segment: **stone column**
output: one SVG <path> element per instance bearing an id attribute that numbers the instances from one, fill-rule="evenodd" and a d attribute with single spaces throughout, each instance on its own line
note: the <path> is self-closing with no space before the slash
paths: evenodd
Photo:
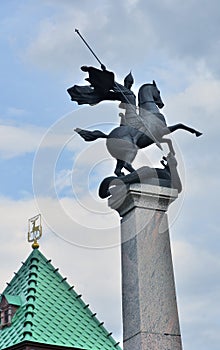
<path id="1" fill-rule="evenodd" d="M 164 187 L 142 184 L 131 184 L 126 192 L 114 191 L 113 195 L 109 198 L 109 206 L 113 209 L 117 210 L 122 218 L 121 225 L 122 280 L 123 331 L 123 336 L 124 350 L 181 350 L 182 348 L 175 289 L 174 277 L 170 245 L 169 230 L 166 212 L 170 203 L 177 198 L 177 190 Z"/>

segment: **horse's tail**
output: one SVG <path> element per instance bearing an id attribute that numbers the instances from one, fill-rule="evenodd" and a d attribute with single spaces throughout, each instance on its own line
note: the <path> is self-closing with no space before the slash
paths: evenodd
<path id="1" fill-rule="evenodd" d="M 98 130 L 91 131 L 78 128 L 77 128 L 73 130 L 76 131 L 84 140 L 90 142 L 88 141 L 93 141 L 99 138 L 106 138 L 109 136 L 107 135 L 102 132 Z"/>
<path id="2" fill-rule="evenodd" d="M 112 177 L 108 177 L 103 180 L 100 185 L 99 190 L 99 194 L 100 198 L 104 199 L 105 198 L 106 198 L 111 195 L 110 194 L 109 190 L 110 184 L 113 180 L 118 180 L 118 177 L 114 176 L 110 176 Z"/>

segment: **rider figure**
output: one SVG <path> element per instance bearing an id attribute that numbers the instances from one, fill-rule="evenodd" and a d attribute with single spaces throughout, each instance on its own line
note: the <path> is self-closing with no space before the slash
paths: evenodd
<path id="1" fill-rule="evenodd" d="M 133 76 L 132 76 L 131 72 L 125 77 L 124 81 L 124 85 L 118 84 L 120 83 L 115 82 L 113 89 L 113 90 L 116 94 L 117 98 L 122 102 L 119 104 L 119 108 L 125 109 L 125 114 L 121 113 L 118 115 L 121 117 L 121 121 L 120 125 L 131 125 L 133 120 L 133 124 L 137 118 L 136 107 L 136 97 L 131 88 L 134 82 Z"/>

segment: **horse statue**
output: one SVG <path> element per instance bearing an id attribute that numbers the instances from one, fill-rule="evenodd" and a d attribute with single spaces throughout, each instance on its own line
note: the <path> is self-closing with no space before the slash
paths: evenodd
<path id="1" fill-rule="evenodd" d="M 123 168 L 130 172 L 136 171 L 132 165 L 139 149 L 146 148 L 154 143 L 162 150 L 161 143 L 167 143 L 171 152 L 175 154 L 172 144 L 172 141 L 164 136 L 181 129 L 194 134 L 198 137 L 203 134 L 193 128 L 181 123 L 169 126 L 167 126 L 165 118 L 159 109 L 163 108 L 164 104 L 161 98 L 160 93 L 155 81 L 141 86 L 138 93 L 138 111 L 136 105 L 136 97 L 132 91 L 131 88 L 134 81 L 131 72 L 124 80 L 124 86 L 114 81 L 114 73 L 106 70 L 105 66 L 101 65 L 102 70 L 92 67 L 82 66 L 81 70 L 89 73 L 89 78 L 85 78 L 90 84 L 90 86 L 81 86 L 75 85 L 67 90 L 71 97 L 71 99 L 79 104 L 88 104 L 93 105 L 105 100 L 120 100 L 119 107 L 125 109 L 125 113 L 120 113 L 121 119 L 121 125 L 113 129 L 108 135 L 99 130 L 92 131 L 76 128 L 75 131 L 86 141 L 90 142 L 100 138 L 105 138 L 108 151 L 117 161 L 116 167 L 114 173 L 119 177 L 125 175 L 122 171 Z"/>

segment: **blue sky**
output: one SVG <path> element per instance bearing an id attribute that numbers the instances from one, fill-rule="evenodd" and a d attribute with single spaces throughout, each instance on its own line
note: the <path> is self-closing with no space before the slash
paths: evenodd
<path id="1" fill-rule="evenodd" d="M 199 139 L 178 130 L 172 137 L 177 154 L 179 169 L 184 188 L 183 192 L 170 208 L 169 217 L 180 321 L 184 349 L 204 350 L 208 349 L 217 350 L 220 342 L 219 327 L 220 292 L 219 225 L 218 199 L 219 191 L 219 143 L 220 77 L 219 2 L 215 0 L 211 4 L 205 0 L 189 0 L 184 2 L 177 0 L 152 1 L 136 0 L 104 1 L 48 0 L 8 0 L 1 3 L 0 24 L 1 75 L 0 116 L 0 214 L 1 256 L 0 273 L 2 290 L 30 251 L 26 238 L 28 219 L 41 211 L 43 218 L 44 233 L 40 244 L 42 251 L 79 291 L 116 338 L 121 340 L 120 256 L 119 251 L 119 217 L 108 208 L 106 202 L 97 197 L 97 188 L 104 177 L 112 175 L 115 162 L 108 156 L 103 139 L 88 145 L 73 132 L 74 127 L 85 127 L 107 131 L 119 123 L 117 102 L 104 103 L 94 107 L 79 107 L 70 101 L 66 89 L 74 84 L 84 84 L 85 75 L 80 70 L 80 65 L 99 65 L 74 32 L 75 27 L 79 29 L 108 69 L 114 71 L 117 81 L 121 83 L 131 69 L 135 79 L 134 92 L 138 91 L 141 84 L 156 80 L 165 104 L 163 111 L 169 124 L 182 122 L 200 130 L 205 134 Z M 139 154 L 134 164 L 136 168 L 146 164 L 158 165 L 163 153 L 153 146 Z"/>

